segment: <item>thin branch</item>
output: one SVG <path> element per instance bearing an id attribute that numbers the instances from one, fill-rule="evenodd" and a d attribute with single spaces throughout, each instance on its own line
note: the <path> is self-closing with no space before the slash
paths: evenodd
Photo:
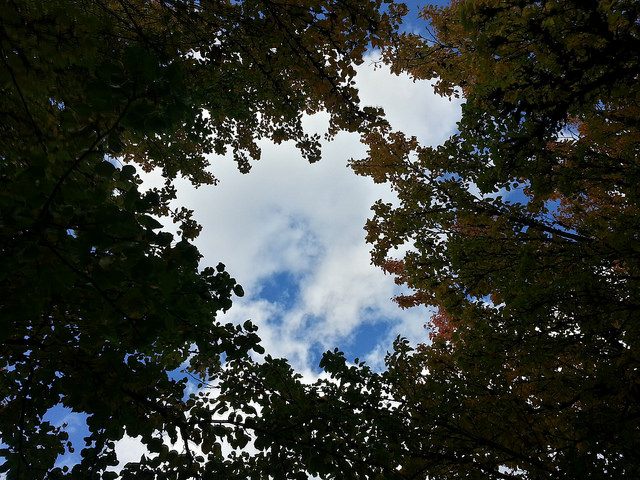
<path id="1" fill-rule="evenodd" d="M 54 198 L 62 186 L 64 182 L 80 163 L 92 153 L 96 153 L 94 150 L 118 125 L 124 117 L 132 103 L 137 98 L 134 94 L 128 101 L 123 110 L 115 121 L 112 126 L 107 129 L 102 135 L 98 135 L 96 139 L 88 149 L 74 161 L 71 165 L 63 174 L 59 179 L 52 191 L 49 195 L 40 212 L 39 217 L 39 221 L 43 218 Z"/>
<path id="2" fill-rule="evenodd" d="M 11 77 L 12 81 L 21 100 L 24 109 L 33 127 L 35 133 L 42 148 L 45 155 L 48 155 L 48 150 L 44 141 L 42 132 L 38 126 L 30 110 L 25 97 L 21 89 L 13 71 L 8 63 L 6 59 L 7 56 L 3 48 L 0 47 L 0 54 L 2 58 L 2 62 L 9 73 Z"/>

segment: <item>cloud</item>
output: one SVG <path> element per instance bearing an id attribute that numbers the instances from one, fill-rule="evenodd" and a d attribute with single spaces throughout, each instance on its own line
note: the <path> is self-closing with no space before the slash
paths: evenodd
<path id="1" fill-rule="evenodd" d="M 380 65 L 380 56 L 372 53 L 365 57 L 365 61 L 358 69 L 357 85 L 360 91 L 360 100 L 364 105 L 379 106 L 383 107 L 387 118 L 394 129 L 401 131 L 408 135 L 415 135 L 423 145 L 436 145 L 441 143 L 445 140 L 455 131 L 457 122 L 461 117 L 460 100 L 444 98 L 434 94 L 431 85 L 434 81 L 413 81 L 407 74 L 395 75 L 390 73 L 388 67 L 382 66 L 376 69 L 376 65 Z"/>
<path id="2" fill-rule="evenodd" d="M 245 289 L 246 298 L 236 300 L 226 319 L 238 322 L 250 319 L 260 327 L 259 333 L 269 354 L 288 358 L 298 370 L 314 375 L 321 351 L 337 346 L 379 365 L 395 336 L 402 335 L 414 340 L 425 340 L 427 336 L 423 328 L 427 314 L 424 310 L 401 311 L 390 299 L 399 292 L 391 277 L 371 265 L 363 227 L 370 214 L 370 207 L 379 197 L 389 201 L 395 198 L 387 187 L 355 175 L 347 166 L 348 158 L 363 158 L 367 151 L 356 134 L 342 134 L 323 146 L 323 160 L 309 165 L 291 144 L 274 145 L 264 141 L 262 160 L 255 162 L 249 175 L 240 174 L 232 160 L 225 157 L 213 157 L 211 170 L 220 181 L 218 186 L 195 189 L 180 181 L 178 203 L 194 209 L 196 218 L 204 227 L 197 243 L 207 266 L 222 261 Z M 407 75 L 393 76 L 386 67 L 373 68 L 378 58 L 372 53 L 357 70 L 361 101 L 366 105 L 382 106 L 393 128 L 418 137 L 423 144 L 439 144 L 455 131 L 461 105 L 433 94 L 428 82 L 413 82 Z M 304 118 L 307 128 L 323 133 L 327 123 L 325 114 Z"/>

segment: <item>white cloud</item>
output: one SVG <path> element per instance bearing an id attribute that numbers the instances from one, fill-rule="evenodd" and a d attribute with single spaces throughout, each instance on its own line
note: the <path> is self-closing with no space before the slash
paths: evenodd
<path id="1" fill-rule="evenodd" d="M 264 142 L 262 161 L 256 162 L 248 175 L 241 175 L 229 158 L 212 158 L 212 171 L 221 184 L 195 190 L 185 183 L 180 183 L 178 203 L 195 210 L 195 217 L 204 227 L 197 243 L 207 266 L 222 261 L 243 286 L 248 295 L 236 301 L 227 318 L 241 322 L 249 318 L 260 327 L 259 333 L 269 354 L 287 357 L 296 368 L 312 376 L 318 360 L 317 352 L 334 346 L 351 345 L 378 366 L 395 335 L 401 334 L 413 340 L 425 340 L 427 335 L 423 328 L 426 317 L 425 310 L 402 311 L 390 300 L 398 291 L 391 278 L 370 264 L 363 228 L 373 203 L 379 198 L 394 199 L 387 187 L 355 175 L 347 166 L 348 158 L 362 158 L 367 152 L 356 134 L 342 134 L 323 147 L 323 158 L 318 164 L 309 165 L 289 143 L 277 146 Z M 362 103 L 384 107 L 393 128 L 418 137 L 423 144 L 439 144 L 454 131 L 460 114 L 459 104 L 434 95 L 428 83 L 413 83 L 409 77 L 391 75 L 386 68 L 373 69 L 373 54 L 357 71 Z M 306 119 L 306 125 L 323 133 L 327 118 L 321 114 Z M 367 335 L 364 325 L 387 322 L 386 334 Z M 263 294 L 269 280 L 271 292 L 278 289 L 273 280 L 280 280 L 283 294 L 280 298 L 266 298 Z"/>
<path id="2" fill-rule="evenodd" d="M 118 466 L 108 469 L 119 473 L 127 463 L 140 461 L 142 456 L 153 457 L 154 455 L 150 454 L 145 445 L 141 440 L 141 437 L 131 437 L 126 435 L 115 443 L 115 451 L 119 462 Z"/>
<path id="3" fill-rule="evenodd" d="M 447 99 L 434 94 L 431 85 L 433 81 L 420 81 L 414 82 L 408 75 L 404 74 L 397 76 L 390 73 L 387 67 L 383 67 L 376 70 L 374 66 L 380 58 L 375 54 L 370 54 L 365 60 L 364 64 L 358 68 L 357 84 L 360 90 L 360 100 L 365 105 L 380 106 L 384 108 L 386 115 L 394 130 L 399 130 L 408 135 L 415 135 L 423 145 L 435 145 L 441 143 L 451 135 L 456 128 L 456 123 L 460 118 L 460 101 Z"/>

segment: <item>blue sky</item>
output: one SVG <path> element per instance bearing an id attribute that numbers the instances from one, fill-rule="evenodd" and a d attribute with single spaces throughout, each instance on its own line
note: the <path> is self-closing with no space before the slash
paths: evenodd
<path id="1" fill-rule="evenodd" d="M 424 19 L 418 18 L 419 11 L 425 6 L 430 5 L 445 6 L 451 4 L 451 0 L 436 0 L 428 1 L 422 0 L 424 1 L 407 1 L 403 2 L 409 7 L 409 14 L 404 19 L 403 25 L 405 30 L 426 35 Z"/>

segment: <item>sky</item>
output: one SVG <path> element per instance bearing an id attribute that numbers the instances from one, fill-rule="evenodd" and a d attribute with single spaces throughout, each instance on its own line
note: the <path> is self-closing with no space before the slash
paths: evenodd
<path id="1" fill-rule="evenodd" d="M 220 320 L 242 323 L 249 318 L 256 325 L 267 354 L 288 359 L 294 368 L 311 381 L 319 374 L 318 364 L 324 351 L 339 348 L 351 362 L 357 357 L 377 369 L 384 368 L 384 357 L 397 336 L 403 336 L 415 343 L 428 341 L 428 333 L 423 327 L 431 313 L 423 307 L 402 311 L 391 299 L 402 292 L 390 276 L 371 264 L 363 228 L 376 200 L 393 201 L 395 197 L 387 186 L 374 184 L 369 178 L 357 176 L 347 165 L 349 158 L 364 158 L 366 151 L 357 134 L 342 133 L 323 146 L 321 161 L 312 165 L 306 162 L 292 144 L 275 145 L 267 141 L 261 143 L 262 157 L 247 174 L 241 174 L 230 157 L 211 157 L 211 171 L 220 183 L 195 189 L 186 181 L 177 181 L 178 197 L 175 204 L 194 210 L 194 217 L 204 228 L 195 242 L 203 256 L 202 266 L 224 263 L 230 273 L 244 287 L 245 297 L 234 299 L 234 306 Z M 357 70 L 356 80 L 362 105 L 382 106 L 392 128 L 417 137 L 423 145 L 437 145 L 454 133 L 461 114 L 460 102 L 435 95 L 428 81 L 415 82 L 406 75 L 396 76 L 380 65 L 378 54 L 370 52 Z M 424 21 L 417 18 L 418 9 L 429 2 L 407 2 L 412 11 L 405 18 L 405 30 L 424 34 Z M 304 119 L 308 133 L 325 133 L 328 116 L 319 114 Z M 160 184 L 162 179 L 150 177 L 147 182 Z M 429 3 L 449 3 L 443 0 Z"/>
<path id="2" fill-rule="evenodd" d="M 375 200 L 393 201 L 394 197 L 387 186 L 374 184 L 371 179 L 356 176 L 347 166 L 348 159 L 364 157 L 366 151 L 357 134 L 340 134 L 335 140 L 324 145 L 322 161 L 308 164 L 291 144 L 274 145 L 264 141 L 262 159 L 254 163 L 251 172 L 244 175 L 238 172 L 233 161 L 225 157 L 211 158 L 212 171 L 219 180 L 219 185 L 194 189 L 186 182 L 179 182 L 177 204 L 194 210 L 196 219 L 204 228 L 195 243 L 203 255 L 203 265 L 214 265 L 221 261 L 244 288 L 245 296 L 236 300 L 223 320 L 241 323 L 250 318 L 259 328 L 258 332 L 269 355 L 287 358 L 296 369 L 313 376 L 323 351 L 339 347 L 350 361 L 357 357 L 376 368 L 382 368 L 384 356 L 396 336 L 401 335 L 415 342 L 425 342 L 429 335 L 423 328 L 429 314 L 424 308 L 401 311 L 391 299 L 399 291 L 392 278 L 371 264 L 363 228 Z M 414 82 L 407 76 L 394 76 L 385 68 L 374 68 L 376 56 L 370 53 L 356 75 L 363 105 L 382 106 L 393 128 L 418 137 L 422 144 L 439 144 L 454 132 L 460 115 L 460 103 L 434 95 L 428 82 Z M 319 114 L 304 120 L 309 131 L 325 133 L 327 117 Z"/>

